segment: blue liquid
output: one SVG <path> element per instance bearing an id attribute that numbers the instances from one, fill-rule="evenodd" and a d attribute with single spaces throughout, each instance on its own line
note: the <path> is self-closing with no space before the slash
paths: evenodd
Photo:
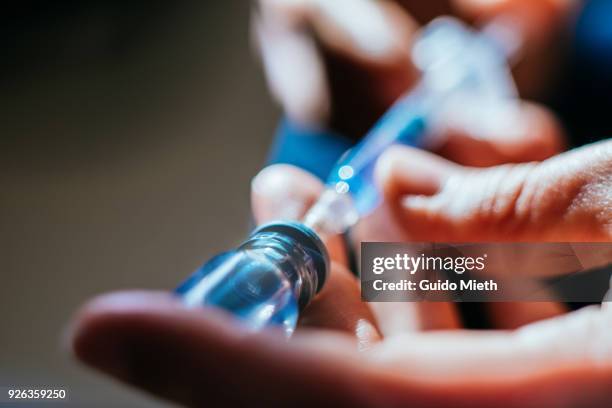
<path id="1" fill-rule="evenodd" d="M 291 334 L 297 322 L 299 311 L 298 304 L 293 292 L 289 279 L 279 270 L 277 266 L 268 261 L 246 256 L 239 253 L 227 253 L 215 258 L 201 268 L 188 280 L 175 291 L 182 296 L 188 304 L 193 298 L 198 306 L 212 306 L 229 311 L 253 329 L 258 330 L 267 325 L 281 326 L 287 334 Z"/>
<path id="2" fill-rule="evenodd" d="M 374 179 L 374 171 L 377 159 L 387 147 L 395 143 L 416 147 L 421 147 L 426 128 L 424 115 L 420 114 L 423 108 L 415 102 L 416 96 L 411 96 L 397 102 L 376 124 L 359 144 L 348 152 L 338 163 L 332 171 L 326 183 L 330 187 L 338 189 L 339 183 L 346 183 L 356 209 L 360 216 L 366 216 L 381 203 L 381 195 Z"/>
<path id="3" fill-rule="evenodd" d="M 311 241 L 313 233 L 300 224 L 276 223 L 257 233 L 235 250 L 214 257 L 177 288 L 176 292 L 187 306 L 210 306 L 228 311 L 253 330 L 259 330 L 266 326 L 279 326 L 289 336 L 295 329 L 300 311 L 323 285 L 327 272 L 327 255 L 323 246 L 319 247 L 319 241 L 313 246 Z"/>

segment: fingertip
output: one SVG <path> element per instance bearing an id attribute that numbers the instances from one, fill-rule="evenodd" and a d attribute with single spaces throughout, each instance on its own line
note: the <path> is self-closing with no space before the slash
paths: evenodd
<path id="1" fill-rule="evenodd" d="M 311 2 L 316 5 L 313 15 L 312 23 L 320 36 L 330 46 L 341 52 L 349 54 L 361 60 L 383 65 L 400 61 L 409 62 L 409 47 L 417 27 L 410 15 L 393 2 L 383 2 L 368 0 L 337 0 L 333 2 L 319 0 Z"/>
<path id="2" fill-rule="evenodd" d="M 375 166 L 374 175 L 376 182 L 386 196 L 393 196 L 396 182 L 396 169 L 398 166 L 398 162 L 402 160 L 404 155 L 402 149 L 396 146 L 392 146 L 385 151 L 378 159 Z"/>
<path id="3" fill-rule="evenodd" d="M 561 127 L 552 112 L 540 105 L 529 102 L 523 102 L 516 108 L 516 114 L 510 116 L 514 123 L 511 127 L 507 121 L 501 120 L 501 126 L 496 128 L 489 134 L 483 135 L 483 139 L 490 143 L 494 151 L 490 156 L 498 156 L 496 165 L 511 162 L 518 163 L 532 161 L 541 161 L 561 152 L 564 145 L 564 138 Z"/>
<path id="4" fill-rule="evenodd" d="M 98 296 L 84 305 L 69 324 L 66 335 L 67 346 L 75 357 L 86 364 L 123 379 L 127 374 L 124 365 L 121 360 L 121 345 L 124 339 L 121 327 L 130 326 L 131 322 L 139 320 L 145 320 L 157 312 L 180 307 L 178 302 L 169 293 L 140 291 L 124 291 Z"/>
<path id="5" fill-rule="evenodd" d="M 528 149 L 534 154 L 532 160 L 541 161 L 560 153 L 565 150 L 567 143 L 565 136 L 560 124 L 551 111 L 539 105 L 532 103 L 524 103 L 522 109 L 528 125 L 528 136 L 531 140 L 531 144 Z"/>
<path id="6" fill-rule="evenodd" d="M 252 205 L 255 218 L 258 223 L 267 222 L 276 219 L 299 219 L 321 193 L 323 188 L 322 182 L 314 176 L 294 166 L 283 164 L 276 164 L 264 168 L 253 180 L 251 186 L 251 193 Z"/>
<path id="7" fill-rule="evenodd" d="M 190 406 L 201 406 L 205 401 L 214 405 L 225 392 L 223 388 L 228 380 L 215 377 L 215 381 L 201 383 L 201 378 L 213 378 L 213 373 L 218 373 L 222 377 L 231 373 L 222 371 L 226 365 L 234 364 L 248 353 L 247 349 L 257 343 L 256 336 L 245 327 L 226 318 L 221 311 L 201 308 L 188 308 L 169 293 L 137 291 L 129 291 L 100 296 L 86 304 L 76 316 L 70 338 L 72 349 L 77 358 L 85 364 L 131 385 L 137 386 L 158 396 Z M 276 337 L 263 333 L 257 336 L 262 344 Z"/>
<path id="8" fill-rule="evenodd" d="M 567 313 L 568 309 L 565 304 L 558 302 L 528 302 L 492 302 L 487 304 L 487 312 L 492 325 L 495 329 L 508 330 L 513 330 L 535 322 L 557 317 Z"/>
<path id="9" fill-rule="evenodd" d="M 459 167 L 435 155 L 418 149 L 402 146 L 392 146 L 378 160 L 375 170 L 375 179 L 386 197 L 393 199 L 400 195 L 432 195 L 438 192 L 444 182 L 453 172 L 459 171 Z"/>
<path id="10" fill-rule="evenodd" d="M 99 295 L 90 300 L 78 310 L 69 327 L 69 332 L 67 336 L 76 350 L 83 350 L 84 341 L 91 337 L 90 334 L 105 328 L 106 324 L 118 317 L 139 314 L 147 315 L 182 307 L 179 301 L 169 293 L 139 290 L 131 290 Z"/>
<path id="11" fill-rule="evenodd" d="M 494 152 L 488 156 L 493 157 L 497 156 L 497 162 L 492 164 L 515 163 L 544 160 L 561 152 L 563 147 L 563 132 L 554 115 L 547 109 L 537 104 L 523 101 L 517 108 L 513 126 L 501 126 L 488 135 L 484 135 L 484 139 L 490 143 Z"/>
<path id="12" fill-rule="evenodd" d="M 558 122 L 552 113 L 546 109 L 534 103 L 523 102 L 519 105 L 513 105 L 506 108 L 502 107 L 498 115 L 492 115 L 487 118 L 485 126 L 473 126 L 472 122 L 458 122 L 449 127 L 445 138 L 445 142 L 440 148 L 439 153 L 458 163 L 469 166 L 486 167 L 509 163 L 518 163 L 544 160 L 562 151 L 565 145 L 564 135 Z"/>

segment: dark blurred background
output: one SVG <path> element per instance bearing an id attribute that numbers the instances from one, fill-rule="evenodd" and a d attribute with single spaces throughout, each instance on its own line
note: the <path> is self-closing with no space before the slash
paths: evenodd
<path id="1" fill-rule="evenodd" d="M 116 1 L 22 1 L 3 6 L 0 18 L 0 91 L 0 229 L 2 268 L 0 291 L 0 385 L 65 387 L 73 406 L 166 406 L 79 366 L 62 348 L 62 335 L 70 316 L 81 303 L 98 293 L 121 288 L 173 288 L 210 254 L 235 244 L 247 233 L 249 222 L 249 181 L 263 164 L 278 115 L 266 92 L 264 80 L 249 46 L 249 1 Z"/>

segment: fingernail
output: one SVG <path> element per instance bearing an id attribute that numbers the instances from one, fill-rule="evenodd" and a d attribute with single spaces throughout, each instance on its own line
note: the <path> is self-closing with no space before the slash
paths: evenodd
<path id="1" fill-rule="evenodd" d="M 505 103 L 494 103 L 484 104 L 475 102 L 473 103 L 458 105 L 447 112 L 444 120 L 448 127 L 458 130 L 475 138 L 483 140 L 502 140 L 506 142 L 523 138 L 528 131 L 528 129 L 531 117 L 513 101 Z"/>
<path id="2" fill-rule="evenodd" d="M 292 182 L 291 175 L 279 168 L 273 166 L 264 169 L 252 180 L 252 191 L 255 196 L 256 204 L 260 221 L 266 221 L 274 219 L 284 219 L 289 220 L 298 219 L 305 212 L 306 206 L 306 200 L 295 193 L 291 187 Z"/>
<path id="3" fill-rule="evenodd" d="M 356 326 L 355 333 L 358 342 L 357 346 L 359 351 L 361 352 L 369 350 L 374 344 L 380 340 L 380 336 L 378 332 L 374 326 L 368 321 L 364 319 L 359 319 Z"/>
<path id="4" fill-rule="evenodd" d="M 407 209 L 414 209 L 423 208 L 427 206 L 431 202 L 432 198 L 431 196 L 417 195 L 410 195 L 402 197 L 401 202 L 401 206 Z"/>
<path id="5" fill-rule="evenodd" d="M 277 171 L 276 167 L 266 167 L 257 174 L 253 179 L 251 185 L 252 191 L 257 194 L 266 197 L 273 196 L 277 194 L 276 186 L 284 181 L 284 177 L 281 172 Z"/>
<path id="6" fill-rule="evenodd" d="M 379 182 L 387 191 L 400 192 L 404 194 L 417 195 L 432 195 L 439 191 L 439 190 L 451 173 L 456 170 L 453 165 L 429 153 L 406 147 L 393 147 L 386 152 L 380 159 L 376 169 L 376 177 Z"/>

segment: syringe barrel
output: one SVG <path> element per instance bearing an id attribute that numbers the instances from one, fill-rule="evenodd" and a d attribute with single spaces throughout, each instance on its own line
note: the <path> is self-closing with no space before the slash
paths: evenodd
<path id="1" fill-rule="evenodd" d="M 342 194 L 350 194 L 356 210 L 360 216 L 367 215 L 378 205 L 381 199 L 374 177 L 374 169 L 378 158 L 391 144 L 401 144 L 422 148 L 423 138 L 426 132 L 426 98 L 416 87 L 407 95 L 397 101 L 364 137 L 361 142 L 347 152 L 336 165 L 330 174 L 326 182 L 327 186 Z"/>
<path id="2" fill-rule="evenodd" d="M 422 71 L 422 76 L 418 83 L 395 103 L 364 137 L 362 141 L 346 153 L 331 172 L 327 182 L 328 189 L 350 196 L 356 211 L 360 216 L 368 215 L 379 203 L 381 198 L 374 179 L 374 167 L 379 156 L 392 144 L 402 144 L 414 147 L 430 147 L 439 144 L 448 127 L 455 127 L 476 135 L 485 133 L 513 123 L 517 111 L 516 90 L 504 58 L 496 42 L 487 38 L 485 34 L 474 31 L 454 18 L 437 18 L 424 29 L 413 50 L 413 60 Z"/>

